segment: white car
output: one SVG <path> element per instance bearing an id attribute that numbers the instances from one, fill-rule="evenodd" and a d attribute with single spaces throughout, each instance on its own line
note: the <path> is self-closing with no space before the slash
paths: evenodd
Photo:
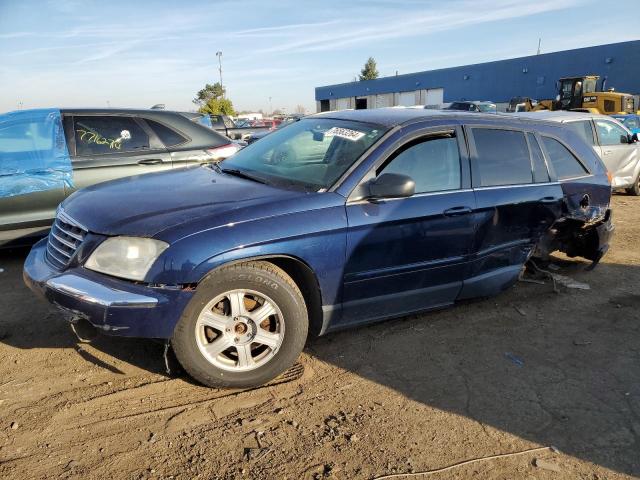
<path id="1" fill-rule="evenodd" d="M 612 176 L 612 188 L 617 189 L 625 189 L 630 195 L 640 195 L 640 145 L 637 141 L 637 135 L 633 134 L 619 121 L 609 116 L 597 114 L 567 111 L 539 111 L 516 114 L 525 118 L 534 118 L 562 123 L 576 132 L 589 143 L 600 157 Z"/>

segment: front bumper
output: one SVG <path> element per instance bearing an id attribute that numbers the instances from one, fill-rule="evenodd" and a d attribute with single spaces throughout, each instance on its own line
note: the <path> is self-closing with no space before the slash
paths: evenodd
<path id="1" fill-rule="evenodd" d="M 43 239 L 33 247 L 25 262 L 23 273 L 24 282 L 29 288 L 73 317 L 86 319 L 99 330 L 110 335 L 151 338 L 170 338 L 183 310 L 195 292 L 169 287 L 155 288 L 111 277 L 79 267 L 71 268 L 61 272 L 51 267 L 45 260 L 46 243 L 48 239 Z"/>

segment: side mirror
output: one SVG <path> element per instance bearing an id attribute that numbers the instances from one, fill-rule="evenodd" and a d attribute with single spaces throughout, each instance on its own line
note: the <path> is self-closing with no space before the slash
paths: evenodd
<path id="1" fill-rule="evenodd" d="M 412 196 L 415 192 L 415 183 L 413 179 L 407 175 L 390 173 L 384 173 L 369 182 L 368 187 L 369 193 L 368 198 L 373 200 L 377 199 L 392 198 L 403 198 Z"/>

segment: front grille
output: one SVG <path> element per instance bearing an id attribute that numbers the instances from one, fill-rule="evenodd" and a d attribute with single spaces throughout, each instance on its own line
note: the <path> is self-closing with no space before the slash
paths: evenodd
<path id="1" fill-rule="evenodd" d="M 87 234 L 87 230 L 71 219 L 61 211 L 59 211 L 49 234 L 48 238 L 46 254 L 47 259 L 51 265 L 60 270 L 68 266 L 71 260 Z"/>

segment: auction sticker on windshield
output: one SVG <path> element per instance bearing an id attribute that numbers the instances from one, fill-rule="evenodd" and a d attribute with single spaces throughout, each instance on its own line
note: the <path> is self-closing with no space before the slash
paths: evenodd
<path id="1" fill-rule="evenodd" d="M 325 137 L 333 137 L 333 136 L 342 138 L 353 141 L 357 141 L 363 137 L 365 133 L 350 129 L 346 128 L 338 127 L 332 127 L 331 129 L 327 130 L 324 134 Z"/>

